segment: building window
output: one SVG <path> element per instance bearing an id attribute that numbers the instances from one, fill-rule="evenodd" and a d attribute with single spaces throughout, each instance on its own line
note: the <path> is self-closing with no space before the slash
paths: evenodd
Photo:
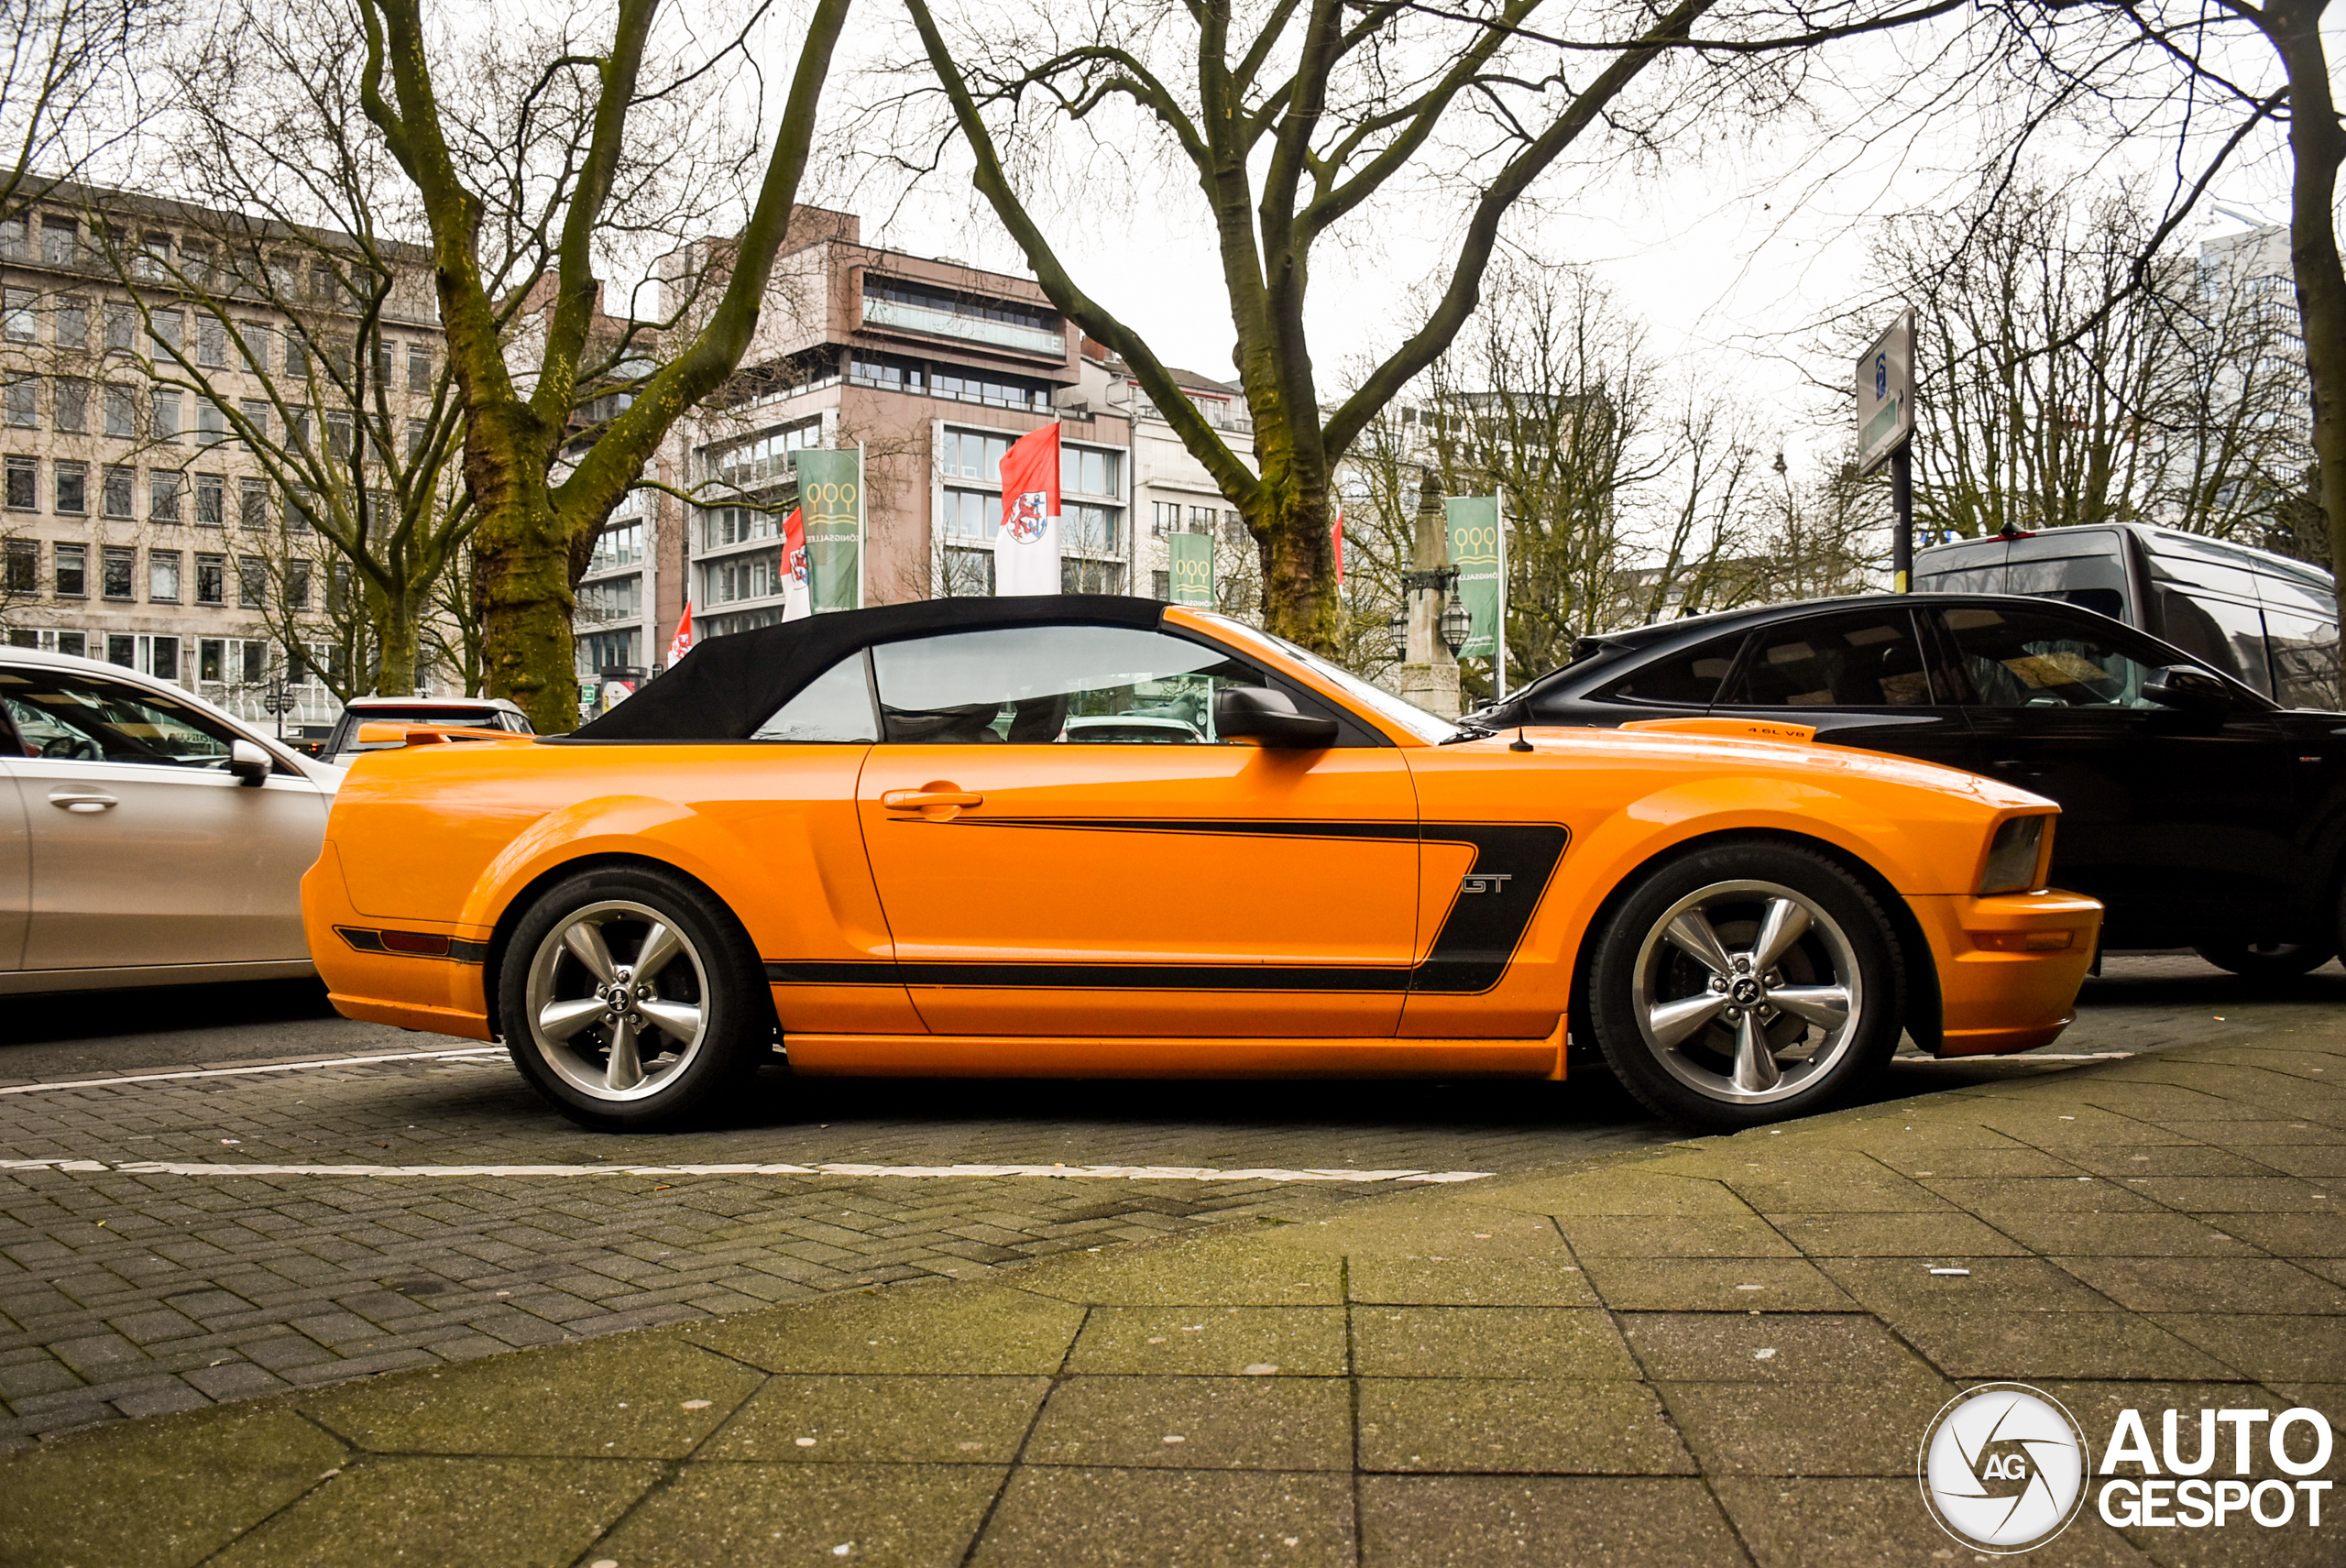
<path id="1" fill-rule="evenodd" d="M 102 500 L 104 516 L 109 519 L 129 520 L 135 516 L 134 496 L 136 469 L 126 466 L 109 466 L 104 469 Z"/>
<path id="2" fill-rule="evenodd" d="M 52 464 L 54 478 L 54 511 L 60 515 L 84 516 L 87 510 L 87 465 L 78 462 L 59 461 Z"/>
<path id="3" fill-rule="evenodd" d="M 934 397 L 1033 411 L 1047 411 L 1051 406 L 1052 389 L 1047 384 L 998 374 L 988 375 L 949 367 L 937 367 L 931 371 L 929 391 Z"/>
<path id="4" fill-rule="evenodd" d="M 429 436 L 429 423 L 425 419 L 411 418 L 406 421 L 405 458 L 411 463 L 422 454 Z"/>
<path id="5" fill-rule="evenodd" d="M 0 258 L 17 260 L 26 259 L 28 249 L 29 221 L 27 216 L 20 214 L 0 219 Z"/>
<path id="6" fill-rule="evenodd" d="M 11 539 L 5 542 L 5 583 L 8 592 L 19 594 L 38 594 L 39 582 L 40 547 L 37 541 Z"/>
<path id="7" fill-rule="evenodd" d="M 1117 552 L 1120 529 L 1121 509 L 1076 504 L 1063 506 L 1062 543 L 1065 549 L 1097 554 L 1112 554 Z"/>
<path id="8" fill-rule="evenodd" d="M 105 599 L 126 601 L 135 598 L 136 550 L 126 547 L 104 547 L 102 559 L 103 576 L 102 589 Z"/>
<path id="9" fill-rule="evenodd" d="M 1124 591 L 1124 563 L 1094 560 L 1068 556 L 1062 558 L 1062 593 L 1120 594 Z"/>
<path id="10" fill-rule="evenodd" d="M 54 341 L 60 348 L 83 350 L 88 347 L 89 306 L 86 299 L 77 296 L 66 299 L 55 308 L 52 318 Z"/>
<path id="11" fill-rule="evenodd" d="M 149 551 L 149 602 L 178 603 L 181 594 L 181 557 L 178 551 Z"/>
<path id="12" fill-rule="evenodd" d="M 150 310 L 148 313 L 148 329 L 152 341 L 169 352 L 175 352 L 181 348 L 183 331 L 182 312 L 177 308 Z"/>
<path id="13" fill-rule="evenodd" d="M 60 267 L 76 265 L 79 258 L 79 232 L 77 220 L 70 217 L 49 215 L 44 217 L 42 225 L 42 259 L 48 265 Z"/>
<path id="14" fill-rule="evenodd" d="M 348 458 L 353 453 L 353 432 L 351 417 L 347 411 L 327 411 L 324 421 L 327 450 L 330 455 L 339 458 Z"/>
<path id="15" fill-rule="evenodd" d="M 220 606 L 225 604 L 225 559 L 222 554 L 199 554 L 195 558 L 195 601 L 201 605 Z"/>
<path id="16" fill-rule="evenodd" d="M 849 378 L 851 382 L 890 390 L 917 392 L 923 388 L 924 371 L 920 363 L 893 356 L 856 352 L 850 357 Z"/>
<path id="17" fill-rule="evenodd" d="M 130 351 L 136 345 L 139 314 L 134 305 L 111 301 L 105 307 L 105 348 L 110 351 Z"/>
<path id="18" fill-rule="evenodd" d="M 109 634 L 106 639 L 107 660 L 123 668 L 132 668 L 136 666 L 137 639 L 132 635 L 121 634 Z"/>
<path id="19" fill-rule="evenodd" d="M 245 640 L 241 644 L 242 653 L 242 679 L 246 685 L 259 685 L 267 678 L 269 644 L 262 640 Z"/>
<path id="20" fill-rule="evenodd" d="M 283 518 L 285 531 L 289 535 L 314 531 L 313 509 L 315 504 L 315 496 L 304 488 L 288 488 L 284 497 Z"/>
<path id="21" fill-rule="evenodd" d="M 9 288 L 0 291 L 0 340 L 17 343 L 31 343 L 37 340 L 36 291 L 28 289 Z"/>
<path id="22" fill-rule="evenodd" d="M 630 670 L 640 668 L 640 630 L 627 630 L 583 634 L 577 641 L 576 672 L 581 677 L 597 677 L 605 670 Z"/>
<path id="23" fill-rule="evenodd" d="M 306 611 L 310 609 L 311 592 L 311 564 L 305 561 L 297 561 L 288 564 L 285 578 L 284 602 L 289 609 L 296 611 Z"/>
<path id="24" fill-rule="evenodd" d="M 270 351 L 271 327 L 262 323 L 246 321 L 236 323 L 236 332 L 246 358 L 254 371 L 263 374 L 269 373 L 272 366 L 272 356 Z"/>
<path id="25" fill-rule="evenodd" d="M 138 639 L 147 656 L 144 666 L 147 672 L 160 679 L 176 681 L 179 676 L 181 641 L 175 637 L 156 636 Z"/>
<path id="26" fill-rule="evenodd" d="M 198 444 L 207 446 L 218 445 L 228 439 L 225 410 L 209 399 L 199 399 L 196 403 L 196 426 Z"/>
<path id="27" fill-rule="evenodd" d="M 181 495 L 183 476 L 180 471 L 157 469 L 149 473 L 149 520 L 159 523 L 179 523 L 181 520 Z"/>
<path id="28" fill-rule="evenodd" d="M 59 598 L 81 598 L 86 597 L 86 545 L 61 543 L 54 545 L 54 592 Z"/>
<path id="29" fill-rule="evenodd" d="M 427 393 L 431 391 L 433 380 L 433 362 L 431 351 L 427 345 L 418 343 L 410 343 L 406 356 L 408 389 L 411 393 Z"/>
<path id="30" fill-rule="evenodd" d="M 268 576 L 267 564 L 261 557 L 244 555 L 237 560 L 238 606 L 244 609 L 265 609 Z"/>
<path id="31" fill-rule="evenodd" d="M 586 584 L 578 590 L 576 605 L 578 619 L 588 622 L 602 622 L 640 620 L 642 611 L 641 576 L 636 575 L 620 578 Z"/>
<path id="32" fill-rule="evenodd" d="M 202 313 L 197 319 L 196 341 L 198 364 L 204 367 L 226 367 L 227 326 L 218 316 Z"/>
<path id="33" fill-rule="evenodd" d="M 138 433 L 135 391 L 129 387 L 110 385 L 104 388 L 104 433 L 112 437 L 135 438 Z"/>
<path id="34" fill-rule="evenodd" d="M 716 477 L 722 482 L 739 488 L 756 488 L 786 477 L 794 471 L 789 453 L 818 446 L 820 436 L 820 420 L 815 418 L 725 448 L 709 458 Z"/>
<path id="35" fill-rule="evenodd" d="M 34 511 L 38 510 L 38 459 L 31 457 L 12 455 L 5 459 L 5 501 L 6 509 L 13 511 Z"/>
<path id="36" fill-rule="evenodd" d="M 153 439 L 159 443 L 176 442 L 181 431 L 181 396 L 180 389 L 170 388 L 159 388 L 154 390 L 151 432 Z"/>
<path id="37" fill-rule="evenodd" d="M 948 489 L 943 493 L 942 533 L 953 537 L 991 540 L 998 530 L 1002 503 L 998 495 L 972 490 Z"/>
<path id="38" fill-rule="evenodd" d="M 60 433 L 82 433 L 87 430 L 89 382 L 76 378 L 60 378 L 53 384 L 52 427 Z"/>
<path id="39" fill-rule="evenodd" d="M 705 590 L 701 599 L 704 604 L 719 605 L 773 596 L 781 591 L 778 551 L 767 550 L 746 553 L 708 563 L 703 567 Z"/>
<path id="40" fill-rule="evenodd" d="M 269 525 L 268 483 L 264 478 L 254 477 L 242 477 L 239 482 L 238 510 L 240 526 L 247 531 L 258 532 L 266 530 Z"/>
<path id="41" fill-rule="evenodd" d="M 198 677 L 201 682 L 218 684 L 224 681 L 225 641 L 220 639 L 203 639 L 199 641 Z"/>
<path id="42" fill-rule="evenodd" d="M 38 379 L 28 375 L 9 378 L 5 392 L 6 425 L 14 428 L 34 429 L 38 427 Z"/>
<path id="43" fill-rule="evenodd" d="M 264 399 L 245 399 L 240 400 L 239 411 L 245 424 L 252 434 L 243 443 L 249 450 L 256 441 L 265 442 L 268 438 L 270 423 L 270 404 Z"/>
<path id="44" fill-rule="evenodd" d="M 1183 532 L 1183 507 L 1178 502 L 1157 501 L 1152 503 L 1152 533 L 1158 538 Z"/>
<path id="45" fill-rule="evenodd" d="M 704 514 L 704 549 L 714 548 L 756 540 L 780 537 L 783 518 L 773 512 L 748 507 L 722 507 L 705 510 Z"/>
<path id="46" fill-rule="evenodd" d="M 225 525 L 225 477 L 216 474 L 198 474 L 195 480 L 195 521 L 197 524 L 217 528 Z"/>
<path id="47" fill-rule="evenodd" d="M 939 585 L 943 597 L 992 597 L 995 591 L 995 559 L 992 550 L 965 547 L 947 546 L 941 553 L 942 581 Z"/>
<path id="48" fill-rule="evenodd" d="M 597 538 L 587 570 L 590 576 L 640 564 L 643 561 L 644 524 L 640 521 L 622 523 L 608 523 Z"/>
<path id="49" fill-rule="evenodd" d="M 1011 443 L 1011 437 L 999 433 L 948 429 L 941 433 L 938 451 L 938 466 L 944 477 L 976 479 L 990 483 L 999 483 L 999 463 Z"/>
<path id="50" fill-rule="evenodd" d="M 1151 573 L 1152 586 L 1151 597 L 1160 601 L 1170 602 L 1170 576 L 1168 570 L 1156 570 Z"/>

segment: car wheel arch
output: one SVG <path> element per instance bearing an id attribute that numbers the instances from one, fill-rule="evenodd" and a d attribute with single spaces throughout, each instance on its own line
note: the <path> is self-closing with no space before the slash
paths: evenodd
<path id="1" fill-rule="evenodd" d="M 1943 1040 L 1943 1009 L 1938 975 L 1925 935 L 1908 903 L 1879 868 L 1826 839 L 1781 829 L 1736 828 L 1722 829 L 1674 842 L 1624 870 L 1605 894 L 1584 928 L 1573 954 L 1568 1003 L 1573 1061 L 1595 1058 L 1592 1047 L 1579 1043 L 1590 1040 L 1587 988 L 1597 941 L 1610 928 L 1612 914 L 1654 870 L 1684 857 L 1721 847 L 1763 844 L 1802 850 L 1826 860 L 1861 883 L 1888 916 L 1898 941 L 1906 989 L 1905 1031 L 1924 1048 L 1936 1054 Z"/>
<path id="2" fill-rule="evenodd" d="M 499 979 L 512 935 L 526 914 L 546 892 L 575 876 L 599 870 L 649 871 L 684 881 L 739 925 L 741 917 L 703 878 L 657 857 L 617 852 L 586 854 L 549 867 L 513 892 L 495 919 L 484 960 L 483 989 L 488 1025 L 493 1037 L 502 1038 L 498 1023 L 499 1015 Z"/>

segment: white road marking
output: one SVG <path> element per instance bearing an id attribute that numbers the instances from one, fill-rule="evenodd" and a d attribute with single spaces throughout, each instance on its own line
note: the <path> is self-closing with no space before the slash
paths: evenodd
<path id="1" fill-rule="evenodd" d="M 465 1178 L 745 1176 L 839 1176 L 918 1179 L 1047 1178 L 1090 1179 L 1217 1181 L 1454 1183 L 1486 1179 L 1494 1172 L 1322 1168 L 1315 1169 L 1038 1165 L 891 1166 L 853 1163 L 732 1163 L 656 1165 L 411 1165 L 133 1161 L 52 1158 L 34 1160 L 0 1160 L 0 1170 L 47 1170 L 224 1178 L 306 1176 L 356 1178 L 461 1177 Z"/>
<path id="2" fill-rule="evenodd" d="M 109 1087 L 137 1083 L 274 1073 L 305 1069 L 417 1060 L 449 1060 L 506 1056 L 502 1047 L 486 1046 L 465 1048 L 276 1063 L 244 1067 L 183 1070 L 67 1081 L 43 1082 L 0 1087 L 0 1095 Z"/>
<path id="3" fill-rule="evenodd" d="M 1896 1065 L 1976 1065 L 1988 1063 L 2076 1062 L 2128 1059 L 2138 1054 L 2130 1050 L 2089 1053 L 2024 1053 L 2007 1055 L 1979 1055 L 1936 1058 L 1924 1055 L 1900 1055 L 1891 1058 Z"/>

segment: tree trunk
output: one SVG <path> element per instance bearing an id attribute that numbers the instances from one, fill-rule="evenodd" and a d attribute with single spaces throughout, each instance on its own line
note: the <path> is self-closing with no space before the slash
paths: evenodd
<path id="1" fill-rule="evenodd" d="M 2346 154 L 2346 133 L 2341 133 L 2319 27 L 2328 0 L 2276 0 L 2267 10 L 2267 32 L 2283 60 L 2290 83 L 2290 137 L 2293 159 L 2291 254 L 2310 390 L 2319 499 L 2326 514 L 2332 563 L 2346 565 L 2346 267 L 2342 267 L 2333 214 L 2338 173 Z M 2341 620 L 2346 621 L 2346 574 L 2341 574 Z"/>
<path id="2" fill-rule="evenodd" d="M 473 538 L 476 602 L 480 609 L 484 685 L 488 695 L 508 698 L 521 707 L 539 733 L 565 733 L 579 726 L 579 701 L 572 619 L 575 598 L 571 582 L 572 531 L 555 507 L 546 476 L 548 462 L 532 435 L 510 427 L 532 420 L 525 406 L 478 411 L 467 423 L 465 465 L 480 519 Z"/>
<path id="3" fill-rule="evenodd" d="M 1257 543 L 1262 567 L 1264 626 L 1272 633 L 1323 654 L 1335 655 L 1342 647 L 1342 605 L 1336 584 L 1332 535 L 1332 517 L 1330 494 L 1324 483 L 1305 488 L 1290 480 L 1263 484 L 1241 513 Z"/>

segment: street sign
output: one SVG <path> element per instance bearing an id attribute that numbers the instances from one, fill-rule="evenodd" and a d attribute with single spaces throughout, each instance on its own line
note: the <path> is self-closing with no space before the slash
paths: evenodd
<path id="1" fill-rule="evenodd" d="M 1911 310 L 1904 311 L 1858 361 L 1855 368 L 1858 427 L 1857 464 L 1859 474 L 1872 474 L 1911 438 L 1913 423 L 1913 372 L 1915 355 L 1915 316 Z"/>

